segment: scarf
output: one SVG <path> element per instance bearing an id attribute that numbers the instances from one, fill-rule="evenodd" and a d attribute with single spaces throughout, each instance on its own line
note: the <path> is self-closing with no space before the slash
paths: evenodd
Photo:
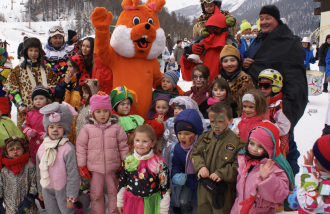
<path id="1" fill-rule="evenodd" d="M 254 159 L 248 158 L 250 157 L 245 156 L 246 161 L 246 165 L 243 170 L 242 175 L 242 176 L 246 176 L 247 173 L 252 166 L 254 167 L 255 166 L 259 164 L 261 164 L 260 160 Z"/>
<path id="2" fill-rule="evenodd" d="M 190 156 L 191 156 L 192 150 L 194 145 L 197 141 L 198 137 L 198 135 L 195 135 L 194 141 L 188 148 L 184 148 L 180 142 L 180 144 L 181 148 L 185 151 L 187 152 L 186 158 L 186 162 L 185 173 L 187 175 L 191 174 L 195 174 L 195 170 L 194 169 L 192 160 Z"/>
<path id="3" fill-rule="evenodd" d="M 40 183 L 42 187 L 46 187 L 50 182 L 48 170 L 48 166 L 53 166 L 54 163 L 56 159 L 57 152 L 56 148 L 59 146 L 61 146 L 68 141 L 70 141 L 69 138 L 64 137 L 59 140 L 52 140 L 48 135 L 44 140 L 43 142 L 45 149 L 44 153 L 40 161 L 39 167 L 40 169 L 40 177 L 41 175 Z"/>
<path id="4" fill-rule="evenodd" d="M 210 85 L 207 85 L 205 86 L 201 89 L 197 89 L 196 85 L 191 87 L 191 92 L 193 92 L 189 95 L 186 96 L 188 96 L 194 100 L 198 105 L 200 105 L 206 100 L 207 100 L 208 93 Z"/>
<path id="5" fill-rule="evenodd" d="M 29 162 L 29 154 L 30 153 L 26 152 L 18 158 L 14 159 L 11 159 L 0 156 L 0 171 L 2 167 L 2 164 L 4 164 L 8 170 L 12 171 L 15 174 L 13 175 L 17 175 L 20 174 L 23 167 L 25 165 Z"/>
<path id="6" fill-rule="evenodd" d="M 148 172 L 155 178 L 159 172 L 162 167 L 160 161 L 164 161 L 163 162 L 165 161 L 157 155 L 154 154 L 152 148 L 149 153 L 143 156 L 139 155 L 134 149 L 134 159 L 140 160 L 139 161 L 137 169 L 138 175 L 140 179 L 147 178 L 148 176 Z"/>
<path id="7" fill-rule="evenodd" d="M 28 75 L 30 81 L 32 85 L 32 88 L 35 88 L 38 84 L 38 68 L 36 71 L 35 67 L 32 67 L 32 72 L 30 66 L 26 66 L 26 68 Z M 48 86 L 46 74 L 45 70 L 43 66 L 40 66 L 39 68 L 40 70 L 42 82 L 42 85 L 46 88 L 48 88 Z M 34 76 L 33 74 L 34 72 Z"/>
<path id="8" fill-rule="evenodd" d="M 220 102 L 220 100 L 219 99 L 215 99 L 211 97 L 207 100 L 207 104 L 211 106 L 212 105 L 218 102 Z"/>
<path id="9" fill-rule="evenodd" d="M 232 80 L 236 78 L 241 71 L 241 66 L 237 66 L 239 67 L 235 70 L 231 76 L 229 76 L 223 68 L 219 70 L 219 74 L 225 79 L 226 79 L 227 82 L 231 82 Z"/>
<path id="10" fill-rule="evenodd" d="M 282 92 L 279 93 L 273 96 L 269 97 L 266 98 L 268 105 L 269 105 L 277 101 L 282 99 L 283 97 L 283 96 Z"/>

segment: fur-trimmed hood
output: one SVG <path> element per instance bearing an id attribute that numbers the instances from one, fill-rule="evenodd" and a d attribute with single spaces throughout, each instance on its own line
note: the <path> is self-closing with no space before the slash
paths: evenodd
<path id="1" fill-rule="evenodd" d="M 106 122 L 106 127 L 113 125 L 119 122 L 119 117 L 116 115 L 112 114 L 109 119 L 107 123 Z M 99 126 L 99 125 L 98 121 L 94 118 L 93 117 L 89 117 L 88 119 L 88 123 L 91 124 L 95 124 L 93 125 Z"/>

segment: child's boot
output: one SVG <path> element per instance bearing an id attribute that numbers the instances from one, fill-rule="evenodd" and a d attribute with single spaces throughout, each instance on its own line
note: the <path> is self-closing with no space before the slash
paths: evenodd
<path id="1" fill-rule="evenodd" d="M 78 201 L 74 203 L 74 209 L 76 213 L 77 214 L 83 214 L 84 213 L 83 210 L 84 212 L 84 207 L 82 203 Z"/>

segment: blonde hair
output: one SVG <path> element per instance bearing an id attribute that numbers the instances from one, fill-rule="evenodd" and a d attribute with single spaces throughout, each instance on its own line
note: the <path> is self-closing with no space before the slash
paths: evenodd
<path id="1" fill-rule="evenodd" d="M 260 90 L 256 89 L 252 89 L 248 91 L 244 94 L 251 94 L 253 97 L 255 101 L 255 108 L 257 115 L 262 117 L 266 119 L 265 114 L 267 113 L 268 109 L 268 104 L 266 98 L 262 92 Z M 241 115 L 243 111 L 243 103 L 242 100 L 239 104 L 239 108 L 238 114 Z"/>
<path id="2" fill-rule="evenodd" d="M 135 129 L 133 137 L 133 143 L 134 145 L 134 141 L 136 133 L 144 133 L 149 137 L 152 142 L 155 142 L 155 144 L 153 148 L 153 152 L 158 155 L 159 154 L 158 149 L 157 142 L 157 138 L 153 128 L 149 125 L 148 124 L 144 124 L 139 126 Z"/>

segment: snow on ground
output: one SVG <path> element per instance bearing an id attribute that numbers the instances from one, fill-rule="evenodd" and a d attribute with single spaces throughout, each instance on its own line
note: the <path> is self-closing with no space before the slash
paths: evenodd
<path id="1" fill-rule="evenodd" d="M 322 129 L 324 128 L 324 123 L 330 94 L 324 93 L 318 96 L 309 96 L 309 102 L 307 106 L 304 114 L 299 122 L 296 127 L 294 132 L 296 141 L 301 155 L 298 161 L 300 165 L 303 164 L 303 159 L 302 155 L 306 154 L 307 150 L 311 149 L 316 139 L 320 137 L 322 133 Z M 9 43 L 8 49 L 9 55 L 14 56 L 13 64 L 15 67 L 18 63 L 17 56 L 17 48 L 19 44 L 23 39 L 21 32 L 24 31 L 29 36 L 33 36 L 39 38 L 44 44 L 47 40 L 47 34 L 41 35 L 37 32 L 33 32 L 26 27 L 28 23 L 20 22 L 9 22 L 7 23 L 0 23 L 0 39 L 5 40 Z M 35 23 L 36 29 L 41 26 L 47 32 L 48 28 L 53 25 L 58 25 L 60 22 L 41 22 L 39 23 Z M 192 84 L 191 82 L 183 81 L 181 77 L 178 85 L 185 91 L 189 90 Z M 16 108 L 12 108 L 12 119 L 16 124 L 16 117 L 17 113 Z M 307 112 L 311 109 L 316 109 L 318 113 L 312 113 L 310 114 Z M 312 70 L 318 70 L 317 64 L 312 65 Z M 61 22 L 62 26 L 65 26 L 66 22 Z M 46 213 L 44 210 L 39 213 Z M 294 214 L 298 212 L 290 212 Z M 285 213 L 284 211 L 279 213 Z"/>

